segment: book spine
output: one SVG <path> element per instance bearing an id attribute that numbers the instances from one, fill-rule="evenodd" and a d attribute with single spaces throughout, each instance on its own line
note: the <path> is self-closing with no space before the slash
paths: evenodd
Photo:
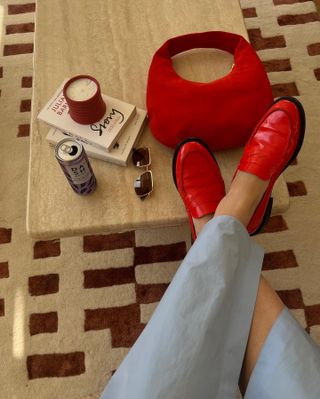
<path id="1" fill-rule="evenodd" d="M 107 152 L 104 154 L 99 153 L 95 152 L 94 148 L 90 148 L 90 144 L 85 142 L 81 139 L 82 140 L 78 139 L 84 144 L 84 148 L 86 153 L 89 158 L 99 159 L 100 160 L 105 161 L 122 166 L 126 166 L 127 164 L 126 160 L 119 158 L 113 157 L 110 153 L 110 156 Z M 52 146 L 56 146 L 59 141 L 61 140 L 54 136 L 50 135 L 50 133 L 49 133 L 46 138 L 50 145 Z M 69 134 L 65 133 L 69 136 L 72 137 Z"/>
<path id="2" fill-rule="evenodd" d="M 61 129 L 59 129 L 69 136 L 75 138 L 81 142 L 94 146 L 94 147 L 104 151 L 106 150 L 105 147 L 104 147 L 81 136 L 73 133 L 71 133 L 65 130 Z"/>

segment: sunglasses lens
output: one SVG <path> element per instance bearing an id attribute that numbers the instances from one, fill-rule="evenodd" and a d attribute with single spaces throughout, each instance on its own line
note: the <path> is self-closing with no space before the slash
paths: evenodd
<path id="1" fill-rule="evenodd" d="M 150 156 L 149 149 L 146 147 L 142 148 L 141 148 L 134 150 L 134 152 L 132 154 L 132 160 L 135 166 L 142 167 L 149 165 L 150 163 Z"/>
<path id="2" fill-rule="evenodd" d="M 144 197 L 151 193 L 151 192 L 153 188 L 153 182 L 152 175 L 151 171 L 146 171 L 138 177 L 135 181 L 134 186 L 136 194 L 140 197 Z"/>

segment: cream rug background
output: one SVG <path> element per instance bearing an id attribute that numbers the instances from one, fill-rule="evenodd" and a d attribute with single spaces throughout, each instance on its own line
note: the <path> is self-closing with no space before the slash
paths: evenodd
<path id="1" fill-rule="evenodd" d="M 2 0 L 0 4 L 1 41 L 0 84 L 0 146 L 0 330 L 0 397 L 4 399 L 40 398 L 47 399 L 59 398 L 74 399 L 89 397 L 96 398 L 149 319 L 189 247 L 189 233 L 187 225 L 174 228 L 133 231 L 120 234 L 65 238 L 52 241 L 33 241 L 26 235 L 25 222 L 29 146 L 29 130 L 32 89 L 32 59 L 35 3 L 21 0 Z M 303 103 L 307 113 L 307 128 L 305 144 L 297 160 L 285 173 L 290 195 L 290 208 L 284 215 L 271 218 L 266 232 L 257 238 L 267 249 L 264 267 L 265 275 L 307 331 L 320 343 L 320 250 L 318 243 L 320 228 L 320 155 L 319 151 L 320 79 L 320 22 L 314 3 L 309 0 L 241 0 L 245 21 L 251 41 L 264 63 L 273 87 L 274 95 L 296 95 Z"/>

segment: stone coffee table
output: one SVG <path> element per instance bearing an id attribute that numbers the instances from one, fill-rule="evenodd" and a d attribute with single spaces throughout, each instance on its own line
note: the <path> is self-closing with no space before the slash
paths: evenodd
<path id="1" fill-rule="evenodd" d="M 147 125 L 140 141 L 140 145 L 147 145 L 151 148 L 152 162 L 151 168 L 154 178 L 154 193 L 142 202 L 136 195 L 133 188 L 133 181 L 142 172 L 132 165 L 123 167 L 96 160 L 91 161 L 98 183 L 96 191 L 88 196 L 78 196 L 71 189 L 54 156 L 54 151 L 44 139 L 50 127 L 37 120 L 38 113 L 64 79 L 79 74 L 93 75 L 100 83 L 102 93 L 121 99 L 144 109 L 148 68 L 153 54 L 164 41 L 173 36 L 193 32 L 212 30 L 225 30 L 247 36 L 238 0 L 166 0 L 162 1 L 154 0 L 94 0 L 59 0 L 53 1 L 39 0 L 37 4 L 34 63 L 34 81 L 27 219 L 27 230 L 31 236 L 38 239 L 116 231 L 159 226 L 177 225 L 187 221 L 186 212 L 171 178 L 171 163 L 173 150 L 155 141 Z M 232 55 L 216 50 L 193 50 L 175 57 L 174 64 L 177 72 L 187 79 L 204 82 L 221 77 L 229 71 L 233 62 Z M 241 153 L 240 149 L 217 154 L 227 186 Z M 274 213 L 283 212 L 290 203 L 285 183 L 281 176 L 275 188 Z"/>

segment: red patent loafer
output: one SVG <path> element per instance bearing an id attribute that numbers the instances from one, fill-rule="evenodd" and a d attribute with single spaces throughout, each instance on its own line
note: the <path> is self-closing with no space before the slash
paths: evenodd
<path id="1" fill-rule="evenodd" d="M 199 218 L 208 214 L 214 213 L 220 201 L 225 195 L 225 185 L 218 165 L 209 147 L 200 138 L 189 138 L 179 143 L 175 150 L 172 166 L 172 170 L 174 182 L 187 210 L 193 241 L 197 238 L 192 218 Z"/>
<path id="2" fill-rule="evenodd" d="M 305 128 L 305 114 L 301 103 L 296 99 L 292 97 L 281 97 L 274 102 L 259 122 L 246 145 L 237 170 L 239 170 L 253 174 L 263 180 L 269 180 L 268 186 L 247 227 L 249 234 L 254 235 L 262 231 L 268 221 L 271 213 L 273 200 L 271 196 L 272 189 L 275 182 L 279 176 L 295 158 L 299 152 L 303 143 Z"/>

